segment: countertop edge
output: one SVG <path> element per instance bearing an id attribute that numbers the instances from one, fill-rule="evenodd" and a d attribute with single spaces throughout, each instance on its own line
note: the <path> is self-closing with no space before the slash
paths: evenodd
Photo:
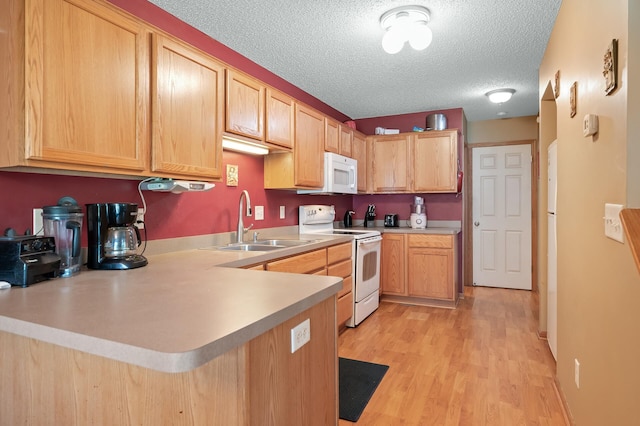
<path id="1" fill-rule="evenodd" d="M 338 293 L 342 286 L 342 279 L 335 277 L 335 283 L 255 322 L 228 334 L 201 347 L 183 353 L 166 353 L 115 341 L 96 337 L 5 316 L 0 316 L 0 331 L 38 340 L 70 349 L 80 351 L 133 365 L 168 373 L 178 373 L 190 371 L 233 349 L 246 343 L 294 316 L 331 297 Z"/>

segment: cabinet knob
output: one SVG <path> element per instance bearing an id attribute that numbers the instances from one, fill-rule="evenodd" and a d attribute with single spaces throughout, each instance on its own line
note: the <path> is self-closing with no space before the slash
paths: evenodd
<path id="1" fill-rule="evenodd" d="M 477 227 L 481 224 L 477 221 L 475 221 L 474 224 L 475 227 Z"/>

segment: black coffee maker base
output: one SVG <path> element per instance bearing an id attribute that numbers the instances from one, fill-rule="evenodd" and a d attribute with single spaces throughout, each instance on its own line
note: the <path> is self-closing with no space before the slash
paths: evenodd
<path id="1" fill-rule="evenodd" d="M 144 256 L 140 255 L 132 255 L 124 257 L 116 258 L 106 258 L 101 261 L 98 265 L 87 265 L 90 269 L 107 270 L 124 270 L 137 268 L 145 266 L 149 263 Z"/>

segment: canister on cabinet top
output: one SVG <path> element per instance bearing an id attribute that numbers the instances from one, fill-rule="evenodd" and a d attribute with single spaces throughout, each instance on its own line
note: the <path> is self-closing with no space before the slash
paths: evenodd
<path id="1" fill-rule="evenodd" d="M 447 118 L 445 114 L 431 114 L 427 115 L 426 120 L 426 124 L 427 130 L 445 130 L 447 127 Z"/>

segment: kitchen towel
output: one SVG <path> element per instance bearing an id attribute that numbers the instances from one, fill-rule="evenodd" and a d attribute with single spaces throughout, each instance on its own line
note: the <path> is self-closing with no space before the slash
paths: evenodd
<path id="1" fill-rule="evenodd" d="M 339 418 L 356 423 L 382 379 L 390 366 L 339 357 Z"/>

